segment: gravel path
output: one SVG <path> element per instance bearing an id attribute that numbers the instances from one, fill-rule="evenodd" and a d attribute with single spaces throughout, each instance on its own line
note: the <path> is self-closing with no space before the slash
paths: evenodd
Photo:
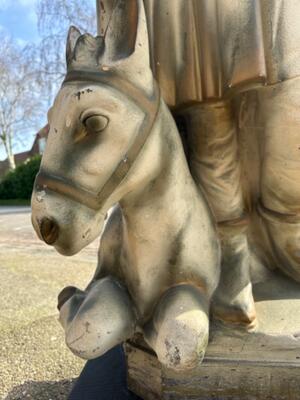
<path id="1" fill-rule="evenodd" d="M 0 206 L 0 296 L 1 300 L 0 319 L 0 400 L 30 399 L 39 400 L 57 400 L 66 399 L 74 381 L 85 363 L 76 357 L 66 348 L 62 329 L 58 322 L 58 314 L 56 308 L 56 300 L 58 292 L 66 285 L 75 285 L 82 288 L 88 283 L 94 271 L 96 265 L 97 241 L 77 256 L 68 258 L 61 256 L 37 239 L 31 227 L 29 209 L 21 210 L 16 214 L 12 214 L 9 210 L 2 211 Z"/>

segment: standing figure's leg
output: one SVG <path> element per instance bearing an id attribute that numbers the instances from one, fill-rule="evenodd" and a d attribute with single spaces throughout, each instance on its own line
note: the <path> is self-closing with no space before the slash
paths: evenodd
<path id="1" fill-rule="evenodd" d="M 259 123 L 263 126 L 264 138 L 264 151 L 262 163 L 261 186 L 261 202 L 258 209 L 268 233 L 274 256 L 277 262 L 277 266 L 294 279 L 300 282 L 300 78 L 295 78 L 258 90 L 259 107 L 257 107 Z"/>
<path id="2" fill-rule="evenodd" d="M 189 284 L 180 284 L 167 290 L 162 297 L 157 305 L 152 319 L 144 328 L 144 336 L 149 345 L 154 349 L 160 362 L 165 366 L 175 370 L 179 370 L 197 367 L 203 359 L 208 342 L 209 330 L 209 319 L 208 315 L 209 307 L 209 302 L 203 291 Z"/>
<path id="3" fill-rule="evenodd" d="M 222 248 L 222 263 L 220 283 L 213 301 L 213 311 L 215 316 L 225 321 L 241 324 L 250 329 L 255 325 L 256 319 L 249 268 L 249 253 L 247 237 L 247 221 L 245 214 L 241 183 L 241 171 L 238 153 L 236 126 L 233 115 L 231 102 L 221 102 L 200 104 L 191 108 L 187 113 L 187 133 L 189 145 L 189 159 L 191 171 L 195 180 L 204 191 L 218 224 Z"/>
<path id="4" fill-rule="evenodd" d="M 66 343 L 72 352 L 78 356 L 85 359 L 93 359 L 103 354 L 115 346 L 126 340 L 134 334 L 136 324 L 136 320 L 133 304 L 127 292 L 118 281 L 111 277 L 108 277 L 92 283 L 87 291 L 82 291 L 78 289 L 69 287 L 64 289 L 59 296 L 60 321 L 65 331 Z"/>

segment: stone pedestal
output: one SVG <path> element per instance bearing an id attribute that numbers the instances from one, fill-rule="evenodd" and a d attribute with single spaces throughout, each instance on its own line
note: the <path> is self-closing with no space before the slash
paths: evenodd
<path id="1" fill-rule="evenodd" d="M 213 324 L 211 330 L 210 341 L 204 361 L 196 370 L 177 373 L 162 367 L 153 352 L 140 340 L 125 344 L 128 367 L 128 380 L 130 389 L 145 400 L 159 399 L 178 400 L 186 399 L 251 400 L 257 399 L 294 400 L 300 399 L 300 284 L 295 283 L 279 274 L 270 273 L 265 276 L 264 280 L 254 285 L 254 293 L 259 324 L 257 331 L 253 333 L 247 333 L 221 325 Z"/>

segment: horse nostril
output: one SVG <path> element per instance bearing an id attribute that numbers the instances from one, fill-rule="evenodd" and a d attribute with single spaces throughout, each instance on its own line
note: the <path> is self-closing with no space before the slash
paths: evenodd
<path id="1" fill-rule="evenodd" d="M 45 217 L 46 218 L 43 218 L 40 224 L 40 232 L 43 239 L 46 243 L 50 245 L 54 243 L 57 240 L 59 231 L 58 225 L 54 221 L 50 219 Z"/>

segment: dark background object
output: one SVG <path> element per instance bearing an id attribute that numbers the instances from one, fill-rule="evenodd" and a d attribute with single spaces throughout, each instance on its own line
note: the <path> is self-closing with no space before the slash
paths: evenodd
<path id="1" fill-rule="evenodd" d="M 120 345 L 112 349 L 100 357 L 93 360 L 88 361 L 82 371 L 71 392 L 68 400 L 142 400 L 127 389 L 127 377 L 125 357 L 122 346 Z"/>

